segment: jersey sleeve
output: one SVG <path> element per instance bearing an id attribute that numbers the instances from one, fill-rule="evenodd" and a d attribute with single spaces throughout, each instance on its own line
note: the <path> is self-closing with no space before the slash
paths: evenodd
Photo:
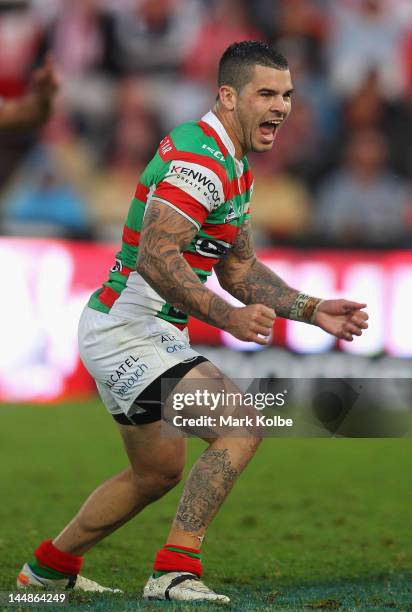
<path id="1" fill-rule="evenodd" d="M 210 213 L 226 201 L 227 182 L 225 169 L 220 163 L 204 155 L 171 149 L 163 160 L 167 163 L 165 174 L 157 185 L 151 197 L 156 199 L 171 207 L 189 220 L 199 229 Z"/>

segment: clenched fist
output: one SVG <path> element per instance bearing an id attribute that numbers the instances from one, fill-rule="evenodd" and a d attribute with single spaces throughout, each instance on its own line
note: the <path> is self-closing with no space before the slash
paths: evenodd
<path id="1" fill-rule="evenodd" d="M 234 336 L 239 339 L 245 341 L 255 342 L 261 345 L 267 345 L 276 316 L 275 311 L 267 306 L 260 304 L 253 304 L 245 307 L 234 307 L 229 317 L 229 321 L 225 329 Z"/>

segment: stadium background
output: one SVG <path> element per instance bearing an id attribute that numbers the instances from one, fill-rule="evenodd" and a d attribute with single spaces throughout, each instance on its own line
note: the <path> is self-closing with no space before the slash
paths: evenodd
<path id="1" fill-rule="evenodd" d="M 55 514 L 54 531 L 74 512 L 84 494 L 124 460 L 108 420 L 93 398 L 94 386 L 77 359 L 76 322 L 88 295 L 104 280 L 121 236 L 122 225 L 140 173 L 164 134 L 179 122 L 199 117 L 214 104 L 216 65 L 223 50 L 234 41 L 257 38 L 272 42 L 289 58 L 295 89 L 292 114 L 270 154 L 249 156 L 255 177 L 253 212 L 256 242 L 263 259 L 290 283 L 318 296 L 344 296 L 368 302 L 371 321 L 369 332 L 349 346 L 334 342 L 319 330 L 279 320 L 271 348 L 264 351 L 236 342 L 220 331 L 192 321 L 192 338 L 223 370 L 243 376 L 411 377 L 412 335 L 410 304 L 412 281 L 412 118 L 412 6 L 409 0 L 36 0 L 0 1 L 0 97 L 22 96 L 30 87 L 30 74 L 51 48 L 61 77 L 61 89 L 53 118 L 40 130 L 0 134 L 0 262 L 3 288 L 0 303 L 0 378 L 5 454 L 4 481 L 15 500 L 2 520 L 11 531 L 0 543 L 0 554 L 13 537 L 13 518 L 30 506 L 33 518 L 27 524 L 28 542 L 34 546 L 47 524 L 40 518 L 45 497 L 65 496 L 65 488 L 52 473 L 47 449 L 55 450 L 54 462 L 74 497 Z M 352 531 L 354 520 L 365 537 L 345 544 L 342 564 L 325 571 L 328 554 L 317 549 L 319 534 L 303 534 L 289 525 L 285 551 L 277 541 L 276 559 L 283 551 L 287 560 L 264 565 L 269 576 L 301 584 L 311 582 L 310 569 L 292 567 L 301 543 L 318 552 L 308 561 L 319 581 L 340 580 L 352 573 L 356 577 L 389 572 L 395 596 L 379 593 L 400 602 L 407 591 L 393 586 L 412 565 L 404 508 L 410 495 L 403 478 L 412 462 L 407 440 L 348 442 L 346 449 L 326 445 L 326 441 L 298 441 L 257 458 L 247 482 L 264 502 L 271 464 L 274 470 L 282 451 L 285 480 L 279 487 L 286 505 L 271 504 L 281 523 L 296 500 L 296 521 L 310 518 L 308 486 L 316 486 L 317 502 L 333 513 L 332 496 L 342 511 L 332 518 L 328 538 L 341 537 L 338 529 Z M 80 486 L 81 462 L 90 460 L 82 445 L 88 443 L 79 433 L 84 418 L 112 450 L 110 456 L 101 451 Z M 259 531 L 262 542 L 271 540 L 250 506 L 237 525 L 239 533 Z M 46 493 L 29 488 L 26 497 L 19 494 L 19 481 L 41 473 Z M 127 541 L 120 531 L 111 544 L 102 544 L 103 558 L 127 550 Z M 386 488 L 385 502 L 373 495 L 380 478 Z M 8 554 L 6 575 L 11 577 L 19 560 Z M 347 497 L 357 500 L 367 513 L 360 519 Z M 332 469 L 338 474 L 346 502 L 340 498 Z M 377 545 L 365 562 L 365 540 Z M 330 592 L 319 590 L 310 601 L 328 599 Z M 146 567 L 154 546 L 152 541 L 142 556 Z M 21 445 L 12 443 L 16 423 L 20 430 Z M 76 477 L 65 468 L 64 457 L 70 457 Z M 308 462 L 308 480 L 302 473 L 300 460 Z M 215 529 L 222 534 L 227 524 L 224 518 Z M 235 557 L 234 566 L 243 567 L 244 557 Z M 19 542 L 19 554 L 28 547 Z M 239 483 L 241 500 L 246 492 Z"/>

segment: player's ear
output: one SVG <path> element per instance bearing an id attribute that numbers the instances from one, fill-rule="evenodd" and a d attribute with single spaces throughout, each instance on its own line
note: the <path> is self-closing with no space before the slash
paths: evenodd
<path id="1" fill-rule="evenodd" d="M 236 106 L 237 96 L 236 90 L 232 87 L 228 85 L 224 85 L 219 88 L 218 94 L 218 98 L 223 107 L 227 110 L 230 111 L 234 110 Z"/>

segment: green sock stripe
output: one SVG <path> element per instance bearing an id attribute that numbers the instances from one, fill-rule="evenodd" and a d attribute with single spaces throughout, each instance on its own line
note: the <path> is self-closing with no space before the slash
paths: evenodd
<path id="1" fill-rule="evenodd" d="M 195 553 L 184 550 L 177 547 L 167 546 L 167 548 L 169 551 L 176 552 L 184 554 L 193 558 L 200 559 L 201 557 L 200 553 Z"/>
<path id="2" fill-rule="evenodd" d="M 34 561 L 29 564 L 30 569 L 37 575 L 44 578 L 49 579 L 63 579 L 68 578 L 68 575 L 60 572 L 51 568 L 42 566 L 37 563 L 37 561 Z"/>
<path id="3" fill-rule="evenodd" d="M 153 578 L 159 578 L 159 577 L 164 575 L 168 573 L 170 573 L 171 570 L 166 570 L 168 571 L 154 571 L 153 574 Z"/>

